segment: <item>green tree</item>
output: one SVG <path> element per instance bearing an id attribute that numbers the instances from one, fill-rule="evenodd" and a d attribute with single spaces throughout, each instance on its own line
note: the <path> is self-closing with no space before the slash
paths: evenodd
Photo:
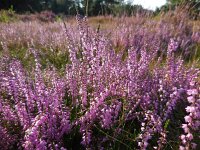
<path id="1" fill-rule="evenodd" d="M 100 15 L 110 14 L 112 11 L 112 7 L 115 5 L 119 5 L 123 3 L 123 0 L 82 0 L 81 4 L 82 4 L 84 12 L 85 10 L 85 15 L 87 12 L 89 16 L 93 16 Z"/>
<path id="2" fill-rule="evenodd" d="M 56 13 L 64 13 L 68 15 L 72 15 L 76 14 L 76 7 L 79 7 L 78 2 L 79 1 L 69 0 L 51 0 L 51 4 L 50 7 L 51 5 L 51 10 Z"/>

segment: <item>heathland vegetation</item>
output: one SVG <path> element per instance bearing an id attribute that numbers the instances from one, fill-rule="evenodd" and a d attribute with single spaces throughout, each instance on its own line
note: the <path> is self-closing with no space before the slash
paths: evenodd
<path id="1" fill-rule="evenodd" d="M 61 1 L 71 5 L 74 10 L 74 14 L 63 11 L 58 12 L 53 9 L 53 2 L 59 1 L 41 1 L 37 3 L 29 1 L 23 5 L 17 1 L 4 1 L 0 4 L 0 8 L 5 8 L 0 11 L 0 135 L 0 150 L 49 150 L 108 149 L 112 150 L 125 149 L 134 149 L 183 150 L 200 149 L 200 37 L 199 1 L 170 1 L 164 6 L 155 12 L 139 8 L 130 4 L 120 3 L 120 1 L 101 1 L 105 8 L 95 13 L 92 6 L 101 0 L 96 0 L 94 4 L 87 3 L 72 3 L 75 1 Z M 113 8 L 120 8 L 130 5 L 132 10 L 127 12 L 117 10 L 114 14 Z M 86 13 L 90 17 L 83 17 L 80 13 Z M 39 4 L 43 7 L 35 6 Z M 32 8 L 29 8 L 30 3 Z"/>

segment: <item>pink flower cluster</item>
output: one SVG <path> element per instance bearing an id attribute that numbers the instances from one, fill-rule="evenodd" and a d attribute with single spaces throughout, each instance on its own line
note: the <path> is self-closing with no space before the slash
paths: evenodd
<path id="1" fill-rule="evenodd" d="M 184 118 L 186 123 L 182 124 L 183 131 L 184 129 L 184 134 L 180 136 L 181 140 L 183 145 L 181 147 L 180 145 L 180 150 L 183 150 L 196 149 L 197 144 L 193 142 L 193 141 L 195 134 L 193 133 L 199 133 L 200 131 L 200 95 L 200 88 L 199 88 L 194 85 L 199 83 L 197 83 L 191 82 L 190 87 L 191 85 L 190 89 L 187 90 L 187 95 L 188 95 L 187 99 L 189 104 L 185 109 L 186 109 L 187 114 Z M 198 136 L 200 135 L 196 135 Z"/>

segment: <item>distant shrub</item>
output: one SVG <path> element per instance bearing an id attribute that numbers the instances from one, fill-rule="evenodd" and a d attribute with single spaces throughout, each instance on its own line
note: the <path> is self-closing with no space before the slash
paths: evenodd
<path id="1" fill-rule="evenodd" d="M 59 16 L 55 15 L 52 11 L 43 11 L 39 13 L 32 14 L 26 13 L 28 14 L 21 14 L 17 16 L 21 19 L 19 20 L 21 20 L 25 22 L 35 21 L 46 22 L 44 23 L 49 22 L 53 22 L 57 21 L 58 17 Z"/>
<path id="2" fill-rule="evenodd" d="M 52 22 L 56 21 L 56 15 L 51 11 L 42 11 L 41 13 L 37 14 L 37 17 L 40 21 L 45 22 Z"/>

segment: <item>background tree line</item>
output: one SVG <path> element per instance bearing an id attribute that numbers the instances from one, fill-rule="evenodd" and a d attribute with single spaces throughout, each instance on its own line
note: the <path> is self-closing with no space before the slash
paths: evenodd
<path id="1" fill-rule="evenodd" d="M 135 11 L 139 11 L 143 10 L 142 6 L 138 5 L 134 5 L 134 6 L 130 3 L 125 3 L 124 0 L 0 0 L 0 9 L 8 9 L 12 7 L 18 13 L 30 12 L 31 13 L 40 12 L 45 10 L 49 10 L 57 14 L 59 13 L 63 13 L 66 15 L 74 15 L 78 13 L 84 14 L 86 13 L 90 16 L 104 15 L 113 14 L 120 14 L 124 13 L 129 14 L 129 15 Z"/>
<path id="2" fill-rule="evenodd" d="M 124 14 L 129 15 L 134 14 L 137 12 L 152 12 L 147 10 L 146 10 L 140 5 L 132 5 L 133 0 L 128 3 L 123 0 L 0 0 L 0 9 L 8 9 L 12 7 L 17 13 L 23 13 L 28 12 L 32 13 L 39 12 L 46 10 L 49 10 L 57 14 L 62 13 L 66 15 L 73 15 L 77 14 L 77 12 L 81 14 L 86 14 L 86 13 L 90 16 L 105 15 L 114 14 L 112 15 Z M 167 0 L 166 4 L 160 8 L 159 8 L 155 11 L 155 15 L 161 11 L 167 11 L 175 8 L 180 5 L 188 5 L 192 10 L 194 14 L 198 15 L 200 11 L 200 0 Z"/>

